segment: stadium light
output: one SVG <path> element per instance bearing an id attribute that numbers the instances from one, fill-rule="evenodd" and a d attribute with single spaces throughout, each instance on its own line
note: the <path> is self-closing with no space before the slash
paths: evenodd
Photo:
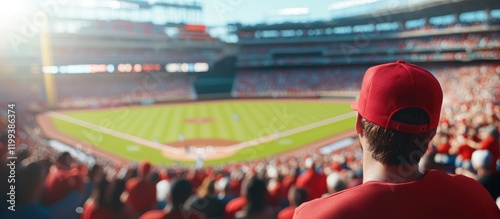
<path id="1" fill-rule="evenodd" d="M 134 72 L 142 72 L 142 65 L 140 64 L 135 64 L 133 67 Z"/>
<path id="2" fill-rule="evenodd" d="M 110 64 L 109 65 L 108 63 L 107 68 L 108 73 L 112 73 L 116 70 L 115 69 L 114 65 Z"/>
<path id="3" fill-rule="evenodd" d="M 123 9 L 128 9 L 135 10 L 140 8 L 141 7 L 137 4 L 129 2 L 113 0 L 104 1 L 100 0 L 77 0 L 75 1 L 61 1 L 59 4 L 63 5 L 72 6 L 91 8 L 102 8 Z"/>
<path id="4" fill-rule="evenodd" d="M 42 68 L 42 72 L 46 74 L 55 74 L 59 72 L 59 68 L 56 66 L 43 66 Z"/>
<path id="5" fill-rule="evenodd" d="M 343 1 L 334 3 L 329 6 L 328 10 L 332 11 L 333 10 L 338 10 L 355 7 L 373 3 L 377 2 L 378 0 L 347 0 Z"/>
<path id="6" fill-rule="evenodd" d="M 278 10 L 277 14 L 283 16 L 296 16 L 305 15 L 309 14 L 309 9 L 305 7 L 300 7 L 302 8 L 286 8 Z"/>

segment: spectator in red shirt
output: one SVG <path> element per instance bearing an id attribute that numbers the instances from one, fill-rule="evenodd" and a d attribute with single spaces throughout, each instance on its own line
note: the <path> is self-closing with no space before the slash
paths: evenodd
<path id="1" fill-rule="evenodd" d="M 178 179 L 173 181 L 171 185 L 169 194 L 167 198 L 168 202 L 167 206 L 162 210 L 152 210 L 145 213 L 139 219 L 203 219 L 203 216 L 197 212 L 186 210 L 184 206 L 186 202 L 193 192 L 192 187 L 189 181 L 182 179 Z"/>
<path id="2" fill-rule="evenodd" d="M 302 204 L 295 212 L 294 219 L 309 218 L 321 219 L 334 218 L 382 218 L 386 219 L 397 218 L 417 219 L 426 218 L 470 218 L 499 219 L 500 211 L 487 191 L 475 180 L 462 176 L 449 175 L 443 172 L 432 170 L 422 174 L 418 168 L 418 164 L 430 141 L 435 135 L 439 120 L 443 96 L 440 84 L 430 72 L 418 66 L 399 61 L 369 68 L 364 77 L 358 101 L 351 106 L 359 112 L 355 127 L 363 149 L 363 184 L 359 186 Z"/>
<path id="3" fill-rule="evenodd" d="M 266 172 L 267 178 L 267 188 L 269 195 L 268 202 L 274 207 L 278 207 L 280 203 L 281 203 L 285 200 L 287 195 L 282 193 L 283 192 L 282 185 L 282 180 L 283 178 L 281 174 L 279 174 L 278 169 L 273 165 L 269 165 L 267 168 Z"/>
<path id="4" fill-rule="evenodd" d="M 288 200 L 290 204 L 290 206 L 285 208 L 278 213 L 277 218 L 278 219 L 292 219 L 295 209 L 303 203 L 307 201 L 307 196 L 308 198 L 307 191 L 304 189 L 292 187 L 289 189 Z"/>
<path id="5" fill-rule="evenodd" d="M 230 182 L 230 187 L 233 183 L 232 189 L 230 188 L 230 190 L 237 191 L 235 190 L 240 190 L 240 196 L 233 199 L 229 201 L 225 207 L 224 219 L 234 219 L 237 212 L 242 210 L 247 203 L 247 197 L 246 199 L 247 192 L 246 190 L 241 188 L 242 186 L 239 179 L 232 179 Z"/>
<path id="6" fill-rule="evenodd" d="M 42 200 L 42 204 L 49 206 L 65 198 L 70 192 L 75 190 L 83 192 L 83 178 L 79 175 L 79 171 L 75 169 L 72 169 L 73 159 L 68 152 L 62 152 L 58 157 L 55 164 L 51 167 L 49 172 L 46 178 L 45 185 L 45 191 Z"/>
<path id="7" fill-rule="evenodd" d="M 299 169 L 297 168 L 291 168 L 288 173 L 288 174 L 285 175 L 282 181 L 282 185 L 281 189 L 282 189 L 281 193 L 284 194 L 288 194 L 290 188 L 295 184 L 299 174 Z"/>
<path id="8" fill-rule="evenodd" d="M 150 178 L 151 166 L 150 162 L 140 162 L 138 170 L 138 176 L 128 180 L 125 187 L 126 191 L 124 194 L 124 198 L 128 207 L 134 212 L 139 215 L 140 215 L 147 211 L 155 209 L 156 205 L 156 183 L 152 182 Z"/>
<path id="9" fill-rule="evenodd" d="M 322 196 L 326 190 L 326 177 L 324 174 L 316 172 L 314 162 L 312 158 L 307 158 L 305 161 L 306 171 L 297 178 L 296 185 L 297 188 L 305 188 L 308 193 L 308 201 Z"/>
<path id="10" fill-rule="evenodd" d="M 475 149 L 471 147 L 466 143 L 466 139 L 463 135 L 459 135 L 455 141 L 455 146 L 453 146 L 450 150 L 450 154 L 456 154 L 457 156 L 455 163 L 456 170 L 455 173 L 462 172 L 460 171 L 465 170 L 469 171 L 473 170 L 472 166 L 470 162 L 472 155 L 472 154 L 475 150 Z"/>
<path id="11" fill-rule="evenodd" d="M 244 191 L 242 189 L 242 195 L 229 201 L 225 207 L 225 211 L 224 216 L 225 219 L 233 219 L 235 218 L 235 214 L 239 211 L 242 210 L 247 203 L 247 199 Z"/>

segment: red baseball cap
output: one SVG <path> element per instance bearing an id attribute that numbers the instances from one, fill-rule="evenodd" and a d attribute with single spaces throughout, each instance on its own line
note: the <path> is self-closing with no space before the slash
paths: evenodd
<path id="1" fill-rule="evenodd" d="M 358 100 L 351 104 L 352 109 L 357 111 L 362 117 L 375 124 L 384 128 L 402 132 L 416 134 L 436 129 L 439 121 L 443 96 L 443 93 L 440 85 L 436 78 L 428 71 L 418 66 L 400 60 L 394 63 L 387 63 L 371 67 L 366 72 L 363 79 L 361 91 Z M 401 123 L 390 119 L 396 112 L 406 108 L 420 108 L 426 112 L 430 119 L 430 124 L 416 125 Z"/>

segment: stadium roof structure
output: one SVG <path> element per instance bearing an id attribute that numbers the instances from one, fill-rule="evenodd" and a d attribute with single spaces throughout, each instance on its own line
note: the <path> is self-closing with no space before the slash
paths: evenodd
<path id="1" fill-rule="evenodd" d="M 428 17 L 432 17 L 465 12 L 489 9 L 496 9 L 500 8 L 500 1 L 494 0 L 439 0 L 437 1 L 429 1 L 422 3 L 413 5 L 412 7 L 405 7 L 389 10 L 382 10 L 372 14 L 368 14 L 346 18 L 338 19 L 327 21 L 321 21 L 302 23 L 263 24 L 249 25 L 236 25 L 239 30 L 246 30 L 250 31 L 255 30 L 272 30 L 294 28 L 319 28 L 335 26 L 352 25 L 389 22 L 411 20 Z M 391 20 L 383 20 L 389 18 Z"/>

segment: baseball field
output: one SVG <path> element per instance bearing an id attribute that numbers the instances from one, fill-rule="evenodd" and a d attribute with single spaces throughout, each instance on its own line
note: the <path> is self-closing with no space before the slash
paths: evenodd
<path id="1" fill-rule="evenodd" d="M 202 160 L 207 165 L 253 160 L 275 155 L 328 138 L 342 132 L 354 129 L 355 113 L 350 109 L 349 104 L 331 101 L 307 100 L 235 100 L 233 101 L 218 101 L 142 106 L 136 106 L 101 109 L 73 110 L 50 112 L 45 114 L 53 130 L 44 130 L 44 132 L 55 132 L 70 139 L 76 140 L 82 145 L 92 146 L 87 151 L 98 150 L 128 160 L 148 160 L 157 164 L 170 164 L 174 163 L 190 164 Z"/>

